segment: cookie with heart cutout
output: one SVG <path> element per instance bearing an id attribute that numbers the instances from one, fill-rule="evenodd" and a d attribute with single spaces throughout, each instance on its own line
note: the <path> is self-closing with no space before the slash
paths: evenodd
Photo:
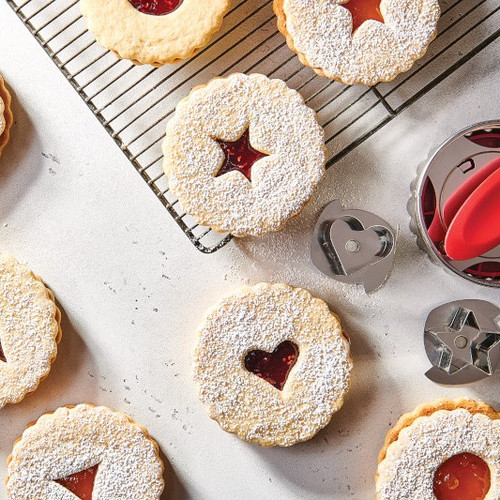
<path id="1" fill-rule="evenodd" d="M 169 63 L 176 63 L 193 56 L 208 43 L 210 39 L 220 28 L 224 17 L 230 8 L 231 0 L 213 0 L 201 2 L 197 0 L 80 0 L 81 13 L 86 18 L 88 29 L 96 36 L 97 42 L 121 58 L 128 59 L 137 64 L 148 64 L 159 66 Z"/>
<path id="2" fill-rule="evenodd" d="M 298 215 L 309 200 L 325 172 L 326 154 L 323 130 L 318 123 L 314 111 L 306 106 L 301 95 L 287 86 L 283 81 L 258 74 L 247 75 L 238 73 L 225 78 L 218 78 L 196 88 L 177 105 L 175 116 L 167 124 L 166 136 L 163 142 L 164 168 L 172 192 L 178 199 L 184 211 L 191 216 L 201 225 L 209 226 L 216 231 L 229 232 L 238 237 L 257 236 L 282 229 L 288 220 Z"/>
<path id="3" fill-rule="evenodd" d="M 200 399 L 206 406 L 209 416 L 217 421 L 223 430 L 236 434 L 239 438 L 265 446 L 289 446 L 309 439 L 330 422 L 333 414 L 339 410 L 349 389 L 352 364 L 349 342 L 344 335 L 339 320 L 322 300 L 314 297 L 306 290 L 283 284 L 261 283 L 252 287 L 244 286 L 222 299 L 208 311 L 199 331 L 194 360 L 194 377 Z"/>
<path id="4" fill-rule="evenodd" d="M 25 265 L 18 262 L 14 257 L 4 254 L 0 256 L 0 408 L 9 403 L 17 403 L 37 388 L 41 380 L 47 376 L 57 353 L 57 347 L 62 335 L 60 324 L 61 316 L 53 295 L 38 276 L 34 275 Z"/>
<path id="5" fill-rule="evenodd" d="M 351 85 L 357 84 L 374 85 L 379 82 L 393 80 L 398 74 L 410 69 L 416 61 L 424 55 L 431 41 L 435 38 L 440 11 L 438 0 L 274 0 L 274 9 L 278 19 L 278 28 L 285 37 L 288 45 L 297 55 L 303 64 L 310 67 L 318 74 Z"/>
<path id="6" fill-rule="evenodd" d="M 87 404 L 60 407 L 54 412 L 43 415 L 35 422 L 29 425 L 15 444 L 8 460 L 6 486 L 9 500 L 44 499 L 70 500 L 75 498 L 86 499 L 158 500 L 164 488 L 163 465 L 156 442 L 151 438 L 145 428 L 134 422 L 125 414 L 113 411 L 106 407 Z"/>
<path id="7" fill-rule="evenodd" d="M 0 75 L 0 155 L 7 144 L 9 140 L 10 136 L 10 130 L 13 123 L 13 115 L 11 109 L 11 96 L 8 90 L 5 85 L 4 79 Z"/>
<path id="8" fill-rule="evenodd" d="M 378 500 L 414 499 L 425 500 L 464 500 L 468 499 L 493 500 L 500 498 L 500 450 L 498 446 L 500 439 L 500 414 L 487 404 L 469 399 L 442 399 L 434 402 L 420 405 L 412 412 L 404 415 L 400 418 L 395 427 L 388 432 L 384 445 L 379 454 L 379 462 L 376 475 L 376 492 Z"/>

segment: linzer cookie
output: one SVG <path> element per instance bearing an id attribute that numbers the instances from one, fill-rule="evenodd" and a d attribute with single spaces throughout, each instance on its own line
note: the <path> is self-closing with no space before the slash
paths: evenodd
<path id="1" fill-rule="evenodd" d="M 209 416 L 217 421 L 223 430 L 236 434 L 239 438 L 265 446 L 289 446 L 311 438 L 330 421 L 334 413 L 340 409 L 349 388 L 352 363 L 349 343 L 344 336 L 338 319 L 321 299 L 315 298 L 307 291 L 284 284 L 261 283 L 253 287 L 243 287 L 218 302 L 207 314 L 198 332 L 198 341 L 195 352 L 195 381 L 201 401 L 206 405 Z"/>
<path id="2" fill-rule="evenodd" d="M 373 85 L 381 81 L 390 81 L 400 73 L 409 70 L 416 60 L 424 55 L 429 44 L 435 38 L 440 11 L 438 0 L 274 0 L 274 9 L 278 19 L 278 28 L 285 36 L 289 47 L 296 53 L 303 64 L 310 67 L 319 75 L 334 79 L 350 85 L 357 84 Z"/>
<path id="3" fill-rule="evenodd" d="M 97 407 L 87 404 L 62 407 L 53 412 L 45 414 L 27 428 L 17 441 L 9 458 L 6 485 L 9 500 L 44 499 L 103 499 L 158 500 L 164 488 L 163 466 L 157 445 L 144 428 L 122 413 L 114 412 L 103 406 Z"/>
<path id="4" fill-rule="evenodd" d="M 11 98 L 10 94 L 5 85 L 4 79 L 0 76 L 0 155 L 7 144 L 9 140 L 10 134 L 10 129 L 12 125 L 13 121 L 13 117 L 11 109 Z"/>
<path id="5" fill-rule="evenodd" d="M 98 43 L 115 53 L 118 57 L 132 60 L 135 64 L 148 64 L 159 66 L 168 63 L 174 63 L 193 56 L 197 51 L 207 44 L 210 39 L 220 28 L 224 16 L 230 8 L 230 0 L 212 0 L 208 1 L 190 0 L 80 0 L 81 10 L 87 21 L 88 28 L 96 37 Z"/>
<path id="6" fill-rule="evenodd" d="M 500 414 L 489 406 L 483 403 L 465 399 L 453 400 L 443 399 L 430 404 L 421 405 L 412 412 L 402 416 L 396 425 L 387 435 L 385 444 L 380 453 L 376 479 L 377 499 L 382 500 L 416 499 L 423 500 L 494 500 L 500 498 Z"/>
<path id="7" fill-rule="evenodd" d="M 283 81 L 256 74 L 234 74 L 226 78 L 214 79 L 207 84 L 196 88 L 177 106 L 175 115 L 167 124 L 166 138 L 163 143 L 164 167 L 171 191 L 179 200 L 184 210 L 200 224 L 209 226 L 217 231 L 229 232 L 236 236 L 258 236 L 281 229 L 288 220 L 298 214 L 311 197 L 325 170 L 326 155 L 323 130 L 317 122 L 314 111 L 306 106 L 299 93 L 288 88 Z"/>
<path id="8" fill-rule="evenodd" d="M 7 255 L 0 255 L 0 408 L 9 403 L 16 403 L 22 400 L 26 394 L 35 390 L 42 379 L 47 376 L 57 353 L 57 344 L 61 339 L 60 313 L 55 303 L 53 294 L 43 283 L 40 278 L 36 276 L 24 265 Z"/>

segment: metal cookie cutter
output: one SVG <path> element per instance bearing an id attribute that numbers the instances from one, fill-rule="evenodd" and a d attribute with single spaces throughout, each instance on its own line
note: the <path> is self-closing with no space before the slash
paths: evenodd
<path id="1" fill-rule="evenodd" d="M 391 269 L 395 253 L 395 232 L 387 222 L 379 217 L 367 211 L 351 209 L 344 210 L 340 202 L 336 200 L 327 205 L 320 216 L 316 224 L 312 240 L 311 253 L 312 262 L 320 271 L 343 283 L 362 284 L 367 294 L 380 287 L 386 280 Z"/>
<path id="2" fill-rule="evenodd" d="M 464 278 L 479 284 L 496 287 L 500 287 L 500 120 L 475 125 L 460 132 L 441 145 L 431 157 L 412 186 L 413 198 L 409 205 L 409 210 L 412 217 L 412 230 L 417 234 L 419 245 L 430 255 L 431 259 Z"/>
<path id="3" fill-rule="evenodd" d="M 427 355 L 433 367 L 425 373 L 429 379 L 440 384 L 461 384 L 473 382 L 492 375 L 500 360 L 500 308 L 489 302 L 482 300 L 471 299 L 455 301 L 439 306 L 430 313 L 426 322 L 424 334 L 424 344 Z"/>

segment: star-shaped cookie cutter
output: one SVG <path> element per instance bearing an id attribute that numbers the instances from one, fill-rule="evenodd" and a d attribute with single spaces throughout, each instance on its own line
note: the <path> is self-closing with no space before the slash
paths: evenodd
<path id="1" fill-rule="evenodd" d="M 433 367 L 425 373 L 429 379 L 440 384 L 461 384 L 473 382 L 492 375 L 500 360 L 500 308 L 487 301 L 475 299 L 467 299 L 444 304 L 431 311 L 426 322 L 424 334 L 424 344 L 427 355 Z"/>
<path id="2" fill-rule="evenodd" d="M 366 294 L 374 291 L 383 285 L 389 274 L 394 260 L 396 235 L 392 228 L 385 220 L 370 212 L 356 209 L 343 209 L 340 201 L 335 200 L 325 207 L 316 224 L 311 245 L 311 258 L 313 263 L 320 271 L 341 282 L 355 284 L 363 284 Z"/>

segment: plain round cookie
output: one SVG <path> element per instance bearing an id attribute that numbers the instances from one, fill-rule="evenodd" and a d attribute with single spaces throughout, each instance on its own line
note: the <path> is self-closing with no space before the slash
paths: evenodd
<path id="1" fill-rule="evenodd" d="M 134 500 L 158 500 L 164 488 L 163 473 L 164 469 L 156 442 L 150 437 L 145 428 L 134 422 L 128 416 L 105 407 L 86 404 L 58 408 L 55 412 L 46 414 L 28 426 L 16 443 L 8 460 L 6 486 L 9 500 L 43 499 L 48 500 L 72 500 L 76 496 L 55 481 L 98 465 L 92 498 Z"/>
<path id="2" fill-rule="evenodd" d="M 352 34 L 353 23 L 351 15 L 347 8 L 343 7 L 340 0 L 274 0 L 273 7 L 278 19 L 278 29 L 285 36 L 288 45 L 298 56 L 302 64 L 312 68 L 318 74 L 351 85 L 357 84 L 374 85 L 379 82 L 391 81 L 399 74 L 410 69 L 416 61 L 424 55 L 429 45 L 436 35 L 440 9 L 438 0 L 381 0 L 380 9 L 384 19 L 384 23 L 373 20 L 367 20 Z"/>
<path id="3" fill-rule="evenodd" d="M 56 357 L 58 344 L 62 335 L 60 324 L 61 316 L 52 293 L 43 283 L 41 279 L 10 255 L 0 254 L 0 346 L 7 361 L 0 360 L 0 408 L 7 404 L 20 402 L 25 396 L 36 389 L 41 381 L 47 376 Z"/>
<path id="4" fill-rule="evenodd" d="M 289 446 L 312 438 L 318 431 L 329 423 L 334 413 L 340 409 L 350 385 L 351 360 L 349 343 L 344 336 L 338 319 L 321 299 L 315 298 L 306 290 L 283 284 L 261 283 L 252 287 L 242 287 L 220 301 L 208 311 L 198 331 L 198 338 L 194 359 L 194 377 L 200 399 L 206 406 L 209 416 L 217 421 L 223 430 L 236 434 L 241 439 L 264 446 Z M 281 391 L 244 367 L 244 358 L 252 350 L 259 349 L 271 352 L 283 341 L 293 342 L 298 348 L 298 357 Z"/>
<path id="5" fill-rule="evenodd" d="M 137 64 L 148 64 L 159 66 L 169 63 L 175 63 L 191 57 L 209 42 L 210 38 L 220 29 L 224 17 L 230 8 L 230 0 L 211 0 L 203 3 L 198 0 L 183 0 L 179 7 L 167 15 L 156 16 L 140 12 L 127 0 L 80 0 L 81 11 L 87 22 L 88 29 L 95 35 L 97 42 L 121 58 L 128 59 Z"/>
<path id="6" fill-rule="evenodd" d="M 9 140 L 10 136 L 10 130 L 13 123 L 13 115 L 11 109 L 11 96 L 5 85 L 4 79 L 0 76 L 0 155 L 7 144 Z"/>
<path id="7" fill-rule="evenodd" d="M 376 478 L 376 494 L 378 500 L 401 500 L 409 498 L 417 498 L 421 500 L 435 500 L 433 489 L 434 474 L 438 467 L 450 457 L 464 452 L 476 455 L 489 465 L 491 476 L 491 486 L 485 500 L 492 500 L 500 498 L 500 449 L 497 445 L 500 441 L 500 414 L 487 404 L 469 399 L 441 399 L 431 403 L 420 405 L 412 412 L 403 415 L 392 430 L 388 432 L 384 445 L 379 454 Z"/>
<path id="8" fill-rule="evenodd" d="M 260 236 L 268 232 L 280 230 L 289 219 L 297 215 L 309 200 L 325 171 L 326 155 L 323 129 L 319 126 L 314 111 L 306 106 L 301 94 L 287 87 L 283 81 L 256 74 L 248 75 L 237 73 L 225 78 L 214 79 L 207 84 L 196 88 L 177 106 L 175 115 L 167 124 L 166 136 L 163 143 L 164 167 L 172 193 L 178 198 L 185 212 L 194 218 L 198 224 L 209 226 L 216 231 L 229 232 L 236 236 Z M 238 140 L 248 130 L 252 147 L 268 156 L 260 159 L 252 166 L 252 182 L 239 172 L 233 171 L 217 177 L 224 160 L 224 154 L 217 140 L 232 142 Z"/>

